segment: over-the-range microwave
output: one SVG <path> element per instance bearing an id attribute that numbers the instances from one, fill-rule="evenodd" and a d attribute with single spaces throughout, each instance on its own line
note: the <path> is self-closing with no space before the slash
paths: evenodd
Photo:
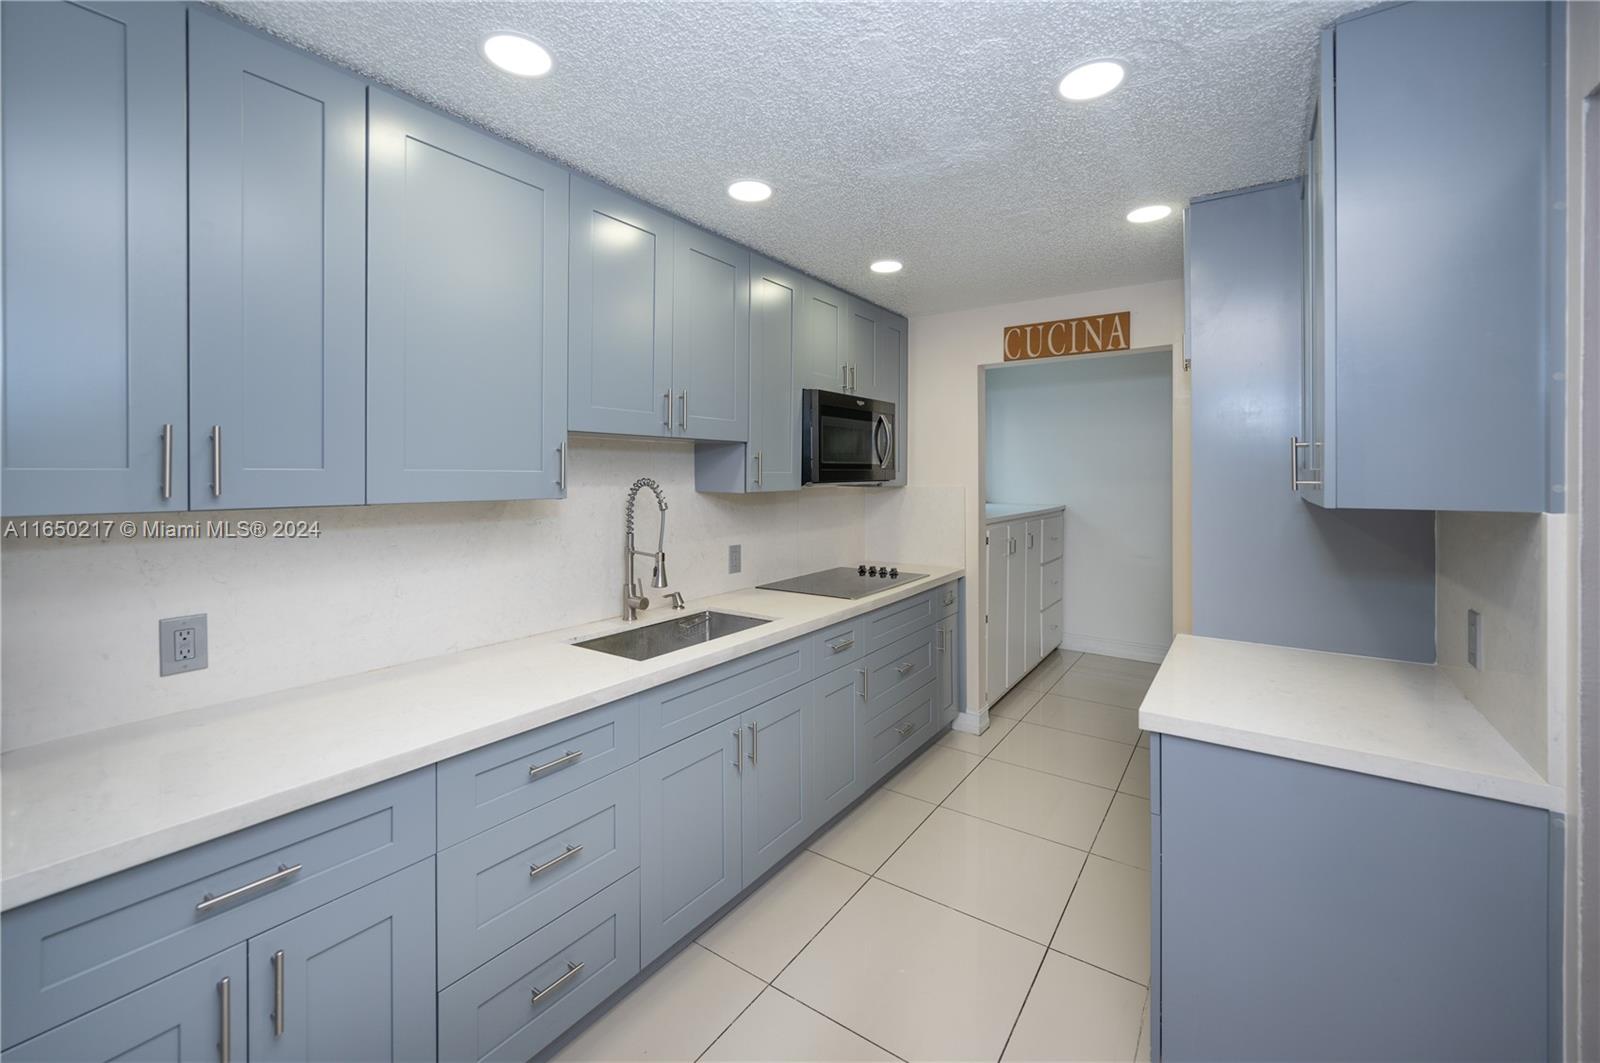
<path id="1" fill-rule="evenodd" d="M 896 404 L 849 394 L 815 389 L 804 389 L 802 393 L 802 483 L 807 484 L 874 484 L 892 481 L 896 477 L 895 428 Z"/>

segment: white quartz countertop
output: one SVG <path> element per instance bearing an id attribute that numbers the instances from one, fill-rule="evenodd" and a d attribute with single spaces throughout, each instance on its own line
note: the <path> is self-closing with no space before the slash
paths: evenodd
<path id="1" fill-rule="evenodd" d="M 1436 666 L 1186 635 L 1177 636 L 1139 710 L 1139 725 L 1146 730 L 1520 804 L 1561 811 L 1565 796 L 1538 774 Z"/>
<path id="2" fill-rule="evenodd" d="M 985 506 L 985 522 L 1041 516 L 1062 511 L 1065 507 L 1061 504 L 1025 504 L 988 502 Z"/>
<path id="3" fill-rule="evenodd" d="M 771 623 L 642 662 L 572 646 L 572 642 L 632 626 L 615 619 L 447 655 L 22 749 L 0 755 L 0 791 L 4 828 L 0 843 L 0 907 L 9 909 L 555 721 L 915 595 L 962 577 L 959 567 L 906 563 L 902 568 L 930 573 L 928 577 L 854 600 L 748 589 L 687 602 L 689 610 L 713 609 L 769 618 Z M 651 609 L 638 624 L 671 619 L 671 610 Z"/>

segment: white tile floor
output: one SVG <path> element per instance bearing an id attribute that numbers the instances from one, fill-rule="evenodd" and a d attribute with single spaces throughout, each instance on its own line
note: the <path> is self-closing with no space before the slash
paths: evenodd
<path id="1" fill-rule="evenodd" d="M 991 728 L 983 737 L 951 733 L 913 759 L 864 802 L 563 1050 L 559 1058 L 573 1060 L 1148 1060 L 1149 903 L 1149 762 L 1135 712 L 1157 666 L 1096 655 L 1057 652 L 991 710 Z"/>

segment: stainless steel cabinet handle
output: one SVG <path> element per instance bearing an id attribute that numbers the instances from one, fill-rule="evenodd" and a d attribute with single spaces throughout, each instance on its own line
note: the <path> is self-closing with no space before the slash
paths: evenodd
<path id="1" fill-rule="evenodd" d="M 222 491 L 222 438 L 220 425 L 213 425 L 210 436 L 212 444 L 213 478 L 211 486 L 214 497 L 220 498 Z"/>
<path id="2" fill-rule="evenodd" d="M 1290 441 L 1291 473 L 1291 490 L 1297 492 L 1302 486 L 1317 487 L 1323 486 L 1320 478 L 1313 480 L 1303 480 L 1299 478 L 1298 451 L 1303 448 L 1310 448 L 1312 443 L 1300 441 L 1297 436 L 1291 436 Z"/>
<path id="3" fill-rule="evenodd" d="M 687 408 L 687 389 L 685 388 L 680 394 L 679 426 L 680 430 L 686 430 Z"/>
<path id="4" fill-rule="evenodd" d="M 831 652 L 836 653 L 842 652 L 849 649 L 854 645 L 854 638 L 849 636 L 844 636 L 828 643 Z"/>
<path id="5" fill-rule="evenodd" d="M 274 953 L 272 960 L 274 971 L 274 1010 L 271 1016 L 274 1026 L 274 1035 L 282 1037 L 285 1027 L 285 954 L 281 949 Z"/>
<path id="6" fill-rule="evenodd" d="M 864 668 L 858 670 L 861 680 L 861 686 L 860 693 L 861 697 L 864 702 L 868 700 L 868 671 Z"/>
<path id="7" fill-rule="evenodd" d="M 736 742 L 735 756 L 733 760 L 733 765 L 736 769 L 736 771 L 742 773 L 743 747 L 743 732 L 742 728 L 736 728 L 733 732 Z"/>
<path id="8" fill-rule="evenodd" d="M 1027 535 L 1027 545 L 1026 549 L 1030 551 L 1035 548 L 1035 538 L 1033 533 L 1029 532 Z"/>
<path id="9" fill-rule="evenodd" d="M 849 391 L 849 385 L 848 378 L 849 370 L 847 366 L 841 365 L 841 391 Z"/>
<path id="10" fill-rule="evenodd" d="M 852 393 L 856 392 L 858 389 L 856 378 L 856 366 L 851 366 L 849 370 L 850 378 L 850 389 Z"/>
<path id="11" fill-rule="evenodd" d="M 528 773 L 530 778 L 536 778 L 548 772 L 556 770 L 569 765 L 581 758 L 584 750 L 567 750 L 559 757 L 546 763 L 529 766 Z"/>
<path id="12" fill-rule="evenodd" d="M 908 722 L 895 728 L 896 734 L 903 738 L 910 734 L 916 728 L 914 723 Z"/>
<path id="13" fill-rule="evenodd" d="M 224 976 L 218 983 L 221 1015 L 219 1050 L 220 1063 L 231 1063 L 231 978 Z"/>
<path id="14" fill-rule="evenodd" d="M 940 628 L 938 632 L 937 648 L 939 654 L 943 655 L 946 649 L 945 644 L 948 631 L 944 628 Z"/>
<path id="15" fill-rule="evenodd" d="M 750 733 L 750 748 L 748 756 L 751 764 L 753 765 L 757 763 L 757 754 L 758 728 L 756 724 L 752 722 L 747 726 Z"/>
<path id="16" fill-rule="evenodd" d="M 173 426 L 170 422 L 163 425 L 162 435 L 163 455 L 163 468 L 161 494 L 163 500 L 170 500 L 172 491 Z"/>
<path id="17" fill-rule="evenodd" d="M 249 893 L 289 878 L 301 871 L 303 865 L 299 864 L 291 866 L 280 864 L 276 871 L 262 878 L 219 895 L 206 894 L 194 909 L 198 912 L 205 912 Z"/>
<path id="18" fill-rule="evenodd" d="M 761 483 L 761 454 L 758 450 L 755 455 L 755 483 L 758 487 Z"/>
<path id="19" fill-rule="evenodd" d="M 670 428 L 671 420 L 672 392 L 669 390 L 663 393 L 663 425 Z"/>
<path id="20" fill-rule="evenodd" d="M 576 845 L 568 844 L 563 852 L 542 864 L 536 863 L 529 866 L 529 877 L 534 877 L 574 857 L 583 851 L 584 846 L 580 844 Z"/>
<path id="21" fill-rule="evenodd" d="M 558 460 L 556 485 L 560 490 L 565 491 L 566 487 L 565 452 L 564 445 L 558 445 L 556 449 L 556 455 Z"/>
<path id="22" fill-rule="evenodd" d="M 896 670 L 899 675 L 903 676 L 912 671 L 915 666 L 913 662 L 905 662 L 897 666 Z"/>
<path id="23" fill-rule="evenodd" d="M 543 998 L 554 992 L 584 969 L 585 965 L 583 962 L 573 963 L 569 961 L 567 971 L 543 990 L 534 988 L 529 1005 L 535 1005 Z"/>
<path id="24" fill-rule="evenodd" d="M 951 605 L 955 603 L 955 594 L 953 591 L 946 594 L 943 604 L 947 606 Z"/>

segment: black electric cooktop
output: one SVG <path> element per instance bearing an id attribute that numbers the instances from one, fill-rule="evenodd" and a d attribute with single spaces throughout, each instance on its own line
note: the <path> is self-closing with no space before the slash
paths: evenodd
<path id="1" fill-rule="evenodd" d="M 855 567 L 837 567 L 759 586 L 758 589 L 773 590 L 849 599 L 861 598 L 897 585 L 926 578 L 926 573 L 904 572 L 893 566 L 862 565 Z"/>

